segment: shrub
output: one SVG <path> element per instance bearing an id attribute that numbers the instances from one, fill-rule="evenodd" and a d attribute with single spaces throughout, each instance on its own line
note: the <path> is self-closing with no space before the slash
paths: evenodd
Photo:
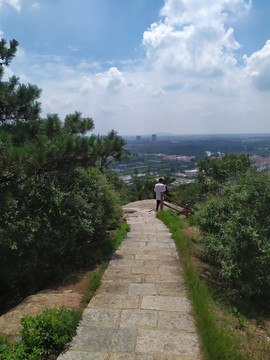
<path id="1" fill-rule="evenodd" d="M 0 337 L 0 358 L 7 360 L 19 360 L 28 359 L 37 360 L 41 358 L 46 359 L 51 354 L 56 353 L 60 353 L 75 334 L 77 325 L 81 317 L 81 313 L 77 311 L 72 311 L 68 310 L 64 307 L 47 309 L 40 315 L 34 317 L 24 316 L 21 321 L 23 328 L 20 333 L 21 341 L 13 347 L 9 341 L 4 337 Z"/>
<path id="2" fill-rule="evenodd" d="M 29 179 L 28 183 L 17 189 L 17 194 L 6 209 L 4 216 L 0 218 L 0 271 L 1 279 L 0 290 L 3 295 L 12 289 L 19 291 L 30 287 L 34 290 L 41 288 L 55 276 L 60 274 L 67 268 L 77 268 L 86 264 L 93 247 L 100 246 L 107 229 L 113 228 L 117 225 L 121 215 L 121 208 L 119 198 L 108 182 L 105 176 L 96 169 L 83 170 L 79 168 L 65 176 L 53 174 L 40 175 L 35 179 Z"/>
<path id="3" fill-rule="evenodd" d="M 206 257 L 213 266 L 221 279 L 227 282 L 240 294 L 245 294 L 245 296 L 269 297 L 270 291 L 270 243 L 269 239 L 270 231 L 270 186 L 269 179 L 266 175 L 255 170 L 252 170 L 225 185 L 221 197 L 213 199 L 200 209 L 196 216 L 200 228 L 204 234 L 203 241 L 205 245 L 205 253 Z"/>

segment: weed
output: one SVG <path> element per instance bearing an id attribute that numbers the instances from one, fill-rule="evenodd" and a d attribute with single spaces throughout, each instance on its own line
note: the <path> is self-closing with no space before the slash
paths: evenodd
<path id="1" fill-rule="evenodd" d="M 235 306 L 232 310 L 232 312 L 236 317 L 238 321 L 239 327 L 242 328 L 245 326 L 246 322 L 246 320 L 242 314 L 238 311 L 236 307 Z"/>

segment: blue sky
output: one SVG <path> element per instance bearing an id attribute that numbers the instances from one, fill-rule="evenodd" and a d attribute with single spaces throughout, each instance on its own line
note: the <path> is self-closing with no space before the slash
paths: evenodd
<path id="1" fill-rule="evenodd" d="M 8 40 L 15 38 L 20 44 L 16 57 L 6 72 L 7 77 L 15 74 L 24 83 L 33 83 L 43 89 L 41 99 L 44 117 L 47 113 L 58 113 L 62 119 L 67 114 L 77 111 L 94 119 L 96 133 L 104 134 L 114 128 L 121 135 L 132 135 L 163 132 L 177 134 L 263 133 L 270 133 L 270 0 L 78 0 L 0 0 L 0 36 Z"/>

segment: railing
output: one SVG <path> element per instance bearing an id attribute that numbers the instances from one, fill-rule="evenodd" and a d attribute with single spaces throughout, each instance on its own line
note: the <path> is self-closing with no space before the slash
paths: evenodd
<path id="1" fill-rule="evenodd" d="M 194 210 L 190 208 L 187 204 L 183 204 L 179 202 L 174 199 L 170 198 L 170 197 L 163 193 L 161 193 L 160 210 L 163 211 L 163 206 L 165 206 L 171 209 L 179 214 L 185 215 L 186 217 L 187 218 L 192 215 L 194 214 Z M 176 208 L 164 202 L 165 199 L 168 199 L 169 201 L 174 203 L 178 205 L 182 209 Z"/>

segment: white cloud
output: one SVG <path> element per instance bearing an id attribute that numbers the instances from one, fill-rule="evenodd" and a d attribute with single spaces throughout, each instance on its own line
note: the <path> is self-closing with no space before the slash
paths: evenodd
<path id="1" fill-rule="evenodd" d="M 246 67 L 245 70 L 245 75 L 250 79 L 252 83 L 258 90 L 265 91 L 270 91 L 270 40 L 268 40 L 265 45 L 262 49 L 254 53 L 249 57 L 245 55 L 244 59 Z"/>
<path id="2" fill-rule="evenodd" d="M 164 16 L 164 20 L 157 23 L 152 24 L 150 29 L 144 32 L 143 39 L 143 45 L 146 47 L 148 63 L 160 71 L 166 71 L 175 75 L 179 74 L 192 76 L 207 77 L 218 76 L 229 71 L 237 64 L 233 52 L 241 47 L 234 37 L 234 32 L 232 28 L 225 29 L 225 23 L 227 15 L 226 10 L 231 4 L 233 8 L 238 4 L 244 5 L 243 1 L 239 0 L 218 0 L 214 2 L 211 0 L 166 0 L 160 15 Z"/>
<path id="3" fill-rule="evenodd" d="M 0 7 L 6 3 L 13 7 L 19 12 L 20 12 L 21 8 L 21 0 L 0 0 Z"/>
<path id="4" fill-rule="evenodd" d="M 40 2 L 33 2 L 31 6 L 32 6 L 32 8 L 36 9 L 40 9 L 41 5 Z"/>
<path id="5" fill-rule="evenodd" d="M 249 11 L 252 4 L 251 0 L 246 1 L 244 0 L 173 0 L 165 0 L 165 4 L 161 11 L 161 15 L 164 16 L 167 23 L 174 24 L 178 26 L 182 26 L 191 23 L 196 24 L 200 27 L 209 26 L 216 26 L 216 24 L 225 23 L 227 18 L 235 15 L 238 16 L 244 12 Z"/>
<path id="6" fill-rule="evenodd" d="M 96 76 L 97 82 L 99 84 L 105 88 L 109 91 L 118 91 L 125 84 L 125 80 L 123 74 L 115 67 L 111 67 L 109 70 L 102 73 L 98 73 Z"/>
<path id="7" fill-rule="evenodd" d="M 78 46 L 76 46 L 69 44 L 68 46 L 69 50 L 73 52 L 77 52 L 81 50 L 80 49 Z"/>
<path id="8" fill-rule="evenodd" d="M 36 56 L 22 52 L 15 58 L 18 70 L 13 72 L 21 77 L 27 73 L 27 82 L 35 83 L 43 90 L 41 100 L 45 114 L 57 112 L 62 117 L 77 110 L 94 119 L 97 132 L 104 133 L 113 128 L 121 134 L 141 133 L 159 131 L 182 133 L 262 132 L 270 128 L 268 117 L 270 110 L 269 92 L 260 90 L 270 90 L 270 41 L 260 50 L 244 58 L 244 64 L 240 68 L 234 53 L 241 47 L 235 38 L 231 18 L 241 16 L 249 9 L 251 2 L 242 0 L 166 0 L 162 9 L 160 21 L 153 24 L 144 32 L 142 42 L 146 52 L 145 59 L 120 61 L 117 65 L 107 62 L 107 68 L 97 61 L 83 59 L 76 65 L 67 65 L 62 57 L 44 56 Z"/>

